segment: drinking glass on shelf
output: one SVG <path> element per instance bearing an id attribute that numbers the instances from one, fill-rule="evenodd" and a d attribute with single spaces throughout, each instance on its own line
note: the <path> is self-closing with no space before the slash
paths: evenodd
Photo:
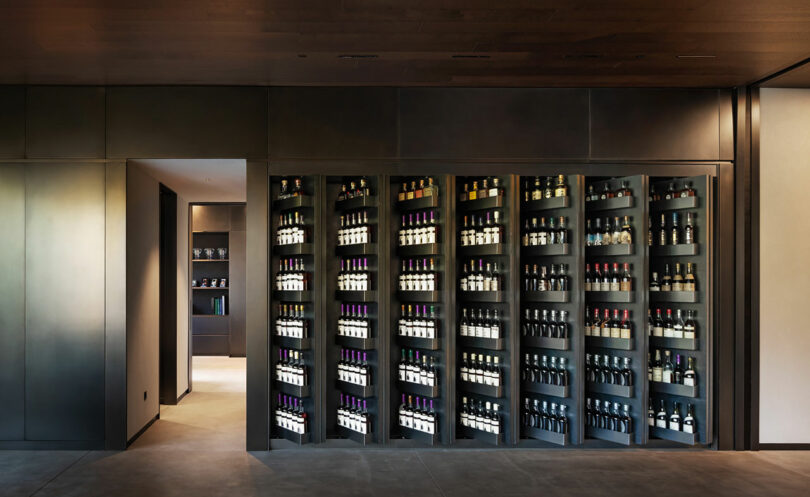
<path id="1" fill-rule="evenodd" d="M 217 251 L 219 258 L 220 259 L 226 259 L 227 257 L 227 253 L 228 249 L 226 248 L 218 248 Z"/>
<path id="2" fill-rule="evenodd" d="M 196 259 L 201 259 L 203 249 L 199 248 L 193 248 L 193 258 Z"/>
<path id="3" fill-rule="evenodd" d="M 213 259 L 214 257 L 215 250 L 212 248 L 205 248 L 204 251 L 205 254 L 207 259 Z"/>

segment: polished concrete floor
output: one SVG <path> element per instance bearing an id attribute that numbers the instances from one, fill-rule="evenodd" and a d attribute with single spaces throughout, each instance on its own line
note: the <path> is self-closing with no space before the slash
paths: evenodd
<path id="1" fill-rule="evenodd" d="M 268 453 L 245 453 L 244 446 L 245 387 L 243 359 L 195 358 L 193 379 L 194 391 L 177 406 L 161 408 L 161 418 L 125 452 L 88 452 L 14 451 L 0 452 L 0 496 L 192 496 L 196 497 L 219 496 L 237 497 L 259 495 L 385 496 L 416 495 L 421 497 L 438 496 L 600 496 L 623 497 L 660 495 L 763 496 L 810 496 L 810 452 L 741 452 L 625 450 L 356 450 L 318 449 L 281 450 Z"/>

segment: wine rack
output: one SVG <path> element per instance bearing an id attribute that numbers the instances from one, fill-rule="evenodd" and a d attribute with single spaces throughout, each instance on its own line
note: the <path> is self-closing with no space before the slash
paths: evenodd
<path id="1" fill-rule="evenodd" d="M 690 445 L 710 444 L 712 440 L 711 422 L 713 415 L 710 407 L 713 379 L 709 365 L 712 355 L 711 348 L 713 341 L 713 288 L 712 283 L 713 223 L 713 195 L 712 180 L 708 175 L 682 178 L 651 178 L 651 189 L 649 198 L 650 214 L 650 228 L 648 242 L 650 246 L 650 273 L 656 272 L 660 281 L 667 264 L 672 271 L 678 263 L 682 273 L 687 265 L 691 265 L 696 282 L 694 292 L 687 287 L 678 288 L 671 284 L 671 291 L 649 290 L 649 307 L 653 321 L 659 308 L 666 319 L 666 311 L 671 308 L 675 321 L 679 310 L 686 321 L 688 313 L 693 313 L 692 321 L 695 325 L 695 337 L 690 337 L 681 330 L 672 330 L 677 336 L 659 336 L 670 334 L 656 327 L 654 321 L 650 325 L 649 351 L 654 361 L 656 350 L 671 351 L 673 364 L 679 354 L 682 359 L 681 368 L 686 368 L 690 357 L 695 363 L 696 381 L 694 385 L 650 381 L 650 397 L 654 416 L 659 411 L 660 401 L 664 401 L 667 414 L 671 414 L 674 402 L 678 403 L 681 420 L 687 414 L 688 404 L 694 405 L 695 431 L 671 430 L 667 421 L 667 427 L 649 426 L 650 438 L 658 438 Z M 678 244 L 672 243 L 673 215 L 678 217 Z M 667 244 L 661 244 L 661 216 L 665 222 L 663 236 Z M 691 219 L 689 240 L 686 236 L 687 219 Z"/>
<path id="2" fill-rule="evenodd" d="M 514 439 L 513 406 L 515 393 L 510 386 L 513 381 L 511 356 L 513 352 L 511 306 L 513 261 L 511 256 L 514 246 L 511 220 L 514 213 L 515 176 L 482 177 L 462 176 L 456 177 L 455 208 L 456 233 L 452 234 L 457 278 L 453 283 L 456 293 L 456 330 L 451 330 L 456 336 L 455 364 L 456 390 L 454 427 L 456 439 L 470 438 L 486 444 L 497 445 L 509 443 Z M 496 361 L 501 373 L 498 386 L 464 381 L 460 370 L 465 365 L 464 354 L 469 358 L 473 355 Z M 465 397 L 470 405 L 498 405 L 497 414 L 500 418 L 500 428 L 497 433 L 462 425 L 461 411 Z M 471 319 L 471 314 L 464 315 L 465 308 L 469 314 L 474 311 L 479 323 L 497 322 L 497 338 L 465 335 L 461 331 Z M 498 282 L 497 288 L 478 285 L 462 286 L 461 281 L 466 278 L 470 281 L 477 278 Z"/>
<path id="3" fill-rule="evenodd" d="M 319 346 L 315 318 L 320 301 L 315 290 L 321 282 L 317 268 L 316 250 L 322 220 L 315 206 L 321 192 L 319 176 L 290 177 L 270 176 L 271 210 L 271 281 L 270 322 L 271 344 L 270 365 L 273 376 L 271 402 L 272 412 L 276 412 L 286 397 L 302 404 L 308 421 L 307 433 L 301 434 L 273 423 L 273 437 L 288 440 L 296 444 L 304 444 L 320 438 L 318 423 L 320 408 L 314 393 L 321 387 L 317 374 Z M 279 351 L 297 351 L 301 362 L 307 369 L 307 385 L 296 385 L 282 382 L 274 373 L 280 360 Z M 297 289 L 279 289 L 276 285 L 277 279 L 281 277 L 285 261 L 302 261 L 305 287 Z M 302 323 L 306 331 L 291 333 L 282 331 L 285 315 Z M 287 230 L 292 228 L 304 230 L 304 240 L 294 239 L 280 240 L 281 230 Z M 286 198 L 282 198 L 282 181 L 288 181 Z M 300 191 L 292 194 L 297 177 L 300 181 Z M 296 221 L 296 213 L 300 221 Z"/>
<path id="4" fill-rule="evenodd" d="M 590 266 L 590 274 L 581 266 L 579 270 L 585 273 L 585 352 L 592 357 L 607 355 L 630 360 L 633 389 L 617 389 L 585 380 L 585 398 L 601 404 L 609 403 L 611 412 L 618 403 L 618 414 L 624 414 L 624 405 L 628 406 L 632 425 L 630 433 L 592 425 L 590 420 L 595 419 L 586 402 L 584 424 L 586 437 L 627 445 L 647 442 L 646 417 L 647 410 L 646 367 L 647 336 L 646 329 L 647 307 L 647 243 L 648 207 L 647 202 L 648 180 L 646 176 L 626 177 L 588 181 L 584 205 L 586 228 L 579 243 L 585 248 L 585 263 Z M 628 311 L 631 339 L 613 335 L 607 337 L 588 332 L 588 323 L 593 323 L 595 310 L 599 310 L 599 322 L 603 321 L 607 308 L 610 319 L 614 321 L 614 311 L 619 310 L 618 319 L 624 322 L 624 311 Z M 603 272 L 606 263 L 613 283 L 604 289 L 600 283 L 591 284 L 597 263 Z M 615 275 L 614 264 L 622 271 L 626 263 L 631 277 L 631 290 L 621 287 L 620 276 Z M 613 227 L 609 232 L 611 243 L 606 245 L 601 242 L 604 225 L 597 226 L 597 219 Z M 631 243 L 628 243 L 621 229 L 625 224 L 625 215 L 630 226 Z M 589 227 L 594 237 L 597 232 L 599 244 L 588 244 Z M 612 243 L 618 237 L 620 243 Z M 600 198 L 590 199 L 594 194 Z"/>
<path id="5" fill-rule="evenodd" d="M 582 403 L 584 387 L 581 371 L 584 354 L 584 339 L 581 333 L 584 315 L 582 276 L 581 268 L 584 263 L 584 252 L 581 241 L 584 235 L 583 207 L 584 177 L 580 175 L 563 176 L 565 195 L 554 196 L 558 176 L 548 178 L 528 176 L 520 177 L 520 224 L 521 232 L 519 268 L 523 279 L 526 267 L 566 267 L 567 283 L 565 292 L 548 289 L 541 291 L 534 290 L 521 279 L 520 318 L 520 362 L 521 392 L 519 402 L 521 413 L 521 436 L 558 445 L 580 444 L 584 436 L 582 426 L 583 420 Z M 537 357 L 550 356 L 566 358 L 569 383 L 563 386 L 531 381 L 532 373 L 529 365 Z M 565 433 L 535 427 L 531 410 L 526 409 L 526 399 L 534 410 L 534 401 L 567 405 L 568 428 Z M 556 229 L 560 229 L 561 218 L 565 232 L 561 242 L 556 234 L 551 238 L 548 224 L 554 219 Z M 558 316 L 553 321 L 560 322 L 562 312 L 566 315 L 563 327 L 550 325 L 541 317 Z M 560 336 L 559 330 L 567 330 L 564 336 Z M 555 182 L 546 186 L 546 179 Z M 531 362 L 525 363 L 528 355 Z"/>

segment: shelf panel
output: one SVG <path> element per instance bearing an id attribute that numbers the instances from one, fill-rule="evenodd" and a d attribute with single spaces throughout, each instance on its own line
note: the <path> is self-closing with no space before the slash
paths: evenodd
<path id="1" fill-rule="evenodd" d="M 364 398 L 370 398 L 374 396 L 374 385 L 368 385 L 364 386 L 342 381 L 336 379 L 336 386 L 341 392 L 350 394 L 356 397 Z"/>
<path id="2" fill-rule="evenodd" d="M 309 350 L 311 346 L 310 338 L 296 338 L 283 336 L 273 335 L 273 342 L 280 347 L 293 349 L 300 350 Z"/>
<path id="3" fill-rule="evenodd" d="M 504 445 L 503 436 L 502 434 L 491 433 L 464 426 L 459 423 L 456 427 L 456 438 L 470 438 L 492 445 L 499 446 Z"/>
<path id="4" fill-rule="evenodd" d="M 276 433 L 279 437 L 290 441 L 299 445 L 309 444 L 311 440 L 311 435 L 309 432 L 302 434 L 297 433 L 293 431 L 286 429 L 280 426 L 276 426 Z"/>
<path id="5" fill-rule="evenodd" d="M 362 445 L 368 445 L 374 442 L 374 437 L 373 433 L 364 434 L 341 426 L 337 426 L 337 431 L 338 435 L 342 438 L 349 439 L 361 444 Z"/>
<path id="6" fill-rule="evenodd" d="M 656 245 L 649 247 L 651 256 L 693 256 L 699 254 L 699 244 L 694 243 L 692 244 L 664 245 L 665 246 Z"/>
<path id="7" fill-rule="evenodd" d="M 197 291 L 199 290 L 204 291 L 214 291 L 212 290 L 228 291 L 230 287 L 192 287 L 192 290 Z"/>
<path id="8" fill-rule="evenodd" d="M 397 381 L 398 387 L 401 393 L 410 393 L 421 397 L 436 398 L 440 397 L 440 389 L 438 385 L 430 386 L 409 382 Z"/>
<path id="9" fill-rule="evenodd" d="M 432 339 L 419 337 L 413 337 L 397 335 L 396 340 L 399 345 L 406 348 L 416 348 L 426 350 L 439 350 L 441 345 L 440 340 L 436 338 Z"/>
<path id="10" fill-rule="evenodd" d="M 649 291 L 649 301 L 652 303 L 664 302 L 681 303 L 698 303 L 698 292 L 691 292 L 683 291 L 677 292 Z"/>
<path id="11" fill-rule="evenodd" d="M 425 244 L 398 246 L 396 250 L 396 253 L 401 256 L 433 255 L 441 255 L 441 243 L 428 243 Z"/>
<path id="12" fill-rule="evenodd" d="M 535 337 L 530 336 L 523 336 L 522 341 L 523 345 L 528 347 L 558 350 L 570 350 L 570 339 L 566 338 Z"/>
<path id="13" fill-rule="evenodd" d="M 620 350 L 634 350 L 634 339 L 628 339 L 604 337 L 585 336 L 587 346 L 592 347 Z"/>
<path id="14" fill-rule="evenodd" d="M 273 290 L 273 300 L 292 302 L 311 302 L 313 297 L 311 291 L 285 291 Z"/>
<path id="15" fill-rule="evenodd" d="M 460 246 L 462 245 L 457 246 L 457 254 L 461 256 L 478 256 L 501 255 L 506 251 L 505 244 L 501 243 L 496 244 L 476 245 Z"/>
<path id="16" fill-rule="evenodd" d="M 635 255 L 635 244 L 615 244 L 613 245 L 585 246 L 586 256 L 612 256 Z"/>
<path id="17" fill-rule="evenodd" d="M 562 398 L 567 398 L 569 394 L 569 386 L 565 386 L 551 385 L 542 383 L 522 382 L 522 390 L 528 392 Z"/>
<path id="18" fill-rule="evenodd" d="M 585 202 L 586 211 L 598 211 L 620 209 L 625 209 L 634 207 L 634 199 L 633 195 L 628 197 L 616 197 L 603 200 L 589 201 Z"/>
<path id="19" fill-rule="evenodd" d="M 556 209 L 566 208 L 570 206 L 570 196 L 564 197 L 555 197 L 526 201 L 522 202 L 522 209 L 528 211 L 536 211 Z"/>
<path id="20" fill-rule="evenodd" d="M 277 380 L 275 380 L 274 385 L 275 389 L 280 392 L 286 394 L 301 398 L 310 397 L 310 386 L 308 385 L 299 386 Z"/>
<path id="21" fill-rule="evenodd" d="M 218 263 L 223 262 L 221 263 L 229 262 L 229 259 L 192 259 L 192 262 L 197 263 Z"/>
<path id="22" fill-rule="evenodd" d="M 468 393 L 486 396 L 493 398 L 498 399 L 503 397 L 503 385 L 494 386 L 470 382 L 459 380 L 459 390 Z"/>
<path id="23" fill-rule="evenodd" d="M 405 291 L 397 290 L 397 299 L 401 302 L 420 302 L 433 303 L 441 301 L 441 291 Z"/>
<path id="24" fill-rule="evenodd" d="M 634 397 L 634 386 L 624 386 L 612 384 L 601 383 L 587 382 L 587 390 L 592 393 L 598 393 L 627 398 L 631 398 Z"/>
<path id="25" fill-rule="evenodd" d="M 532 427 L 522 427 L 523 432 L 526 437 L 543 441 L 562 446 L 570 445 L 569 433 L 558 433 L 546 430 L 544 430 Z"/>
<path id="26" fill-rule="evenodd" d="M 376 349 L 376 338 L 365 338 L 367 339 L 346 336 L 336 335 L 335 340 L 336 344 L 344 347 L 367 351 Z"/>
<path id="27" fill-rule="evenodd" d="M 632 434 L 624 433 L 587 426 L 585 428 L 585 433 L 587 437 L 595 438 L 601 440 L 612 442 L 619 444 L 628 446 L 632 444 Z"/>
<path id="28" fill-rule="evenodd" d="M 471 211 L 488 209 L 501 208 L 504 206 L 504 196 L 498 196 L 494 197 L 489 197 L 481 199 L 469 200 L 457 203 L 457 211 Z"/>
<path id="29" fill-rule="evenodd" d="M 335 292 L 335 298 L 340 301 L 359 302 L 376 302 L 377 298 L 377 290 L 365 291 L 338 291 Z"/>
<path id="30" fill-rule="evenodd" d="M 439 203 L 439 199 L 438 195 L 428 196 L 429 197 L 416 198 L 409 200 L 399 201 L 396 203 L 398 210 L 414 210 L 432 208 L 438 207 Z"/>
<path id="31" fill-rule="evenodd" d="M 273 253 L 279 255 L 309 255 L 314 254 L 313 243 L 295 243 L 297 244 L 275 245 L 273 247 Z"/>
<path id="32" fill-rule="evenodd" d="M 460 291 L 457 293 L 459 302 L 477 302 L 502 303 L 504 300 L 504 292 L 483 292 L 485 291 L 477 292 L 468 292 Z"/>
<path id="33" fill-rule="evenodd" d="M 483 349 L 499 351 L 504 349 L 505 345 L 505 341 L 503 338 L 495 339 L 478 337 L 462 336 L 457 336 L 457 342 L 459 347 L 466 347 Z"/>
<path id="34" fill-rule="evenodd" d="M 650 345 L 656 347 L 683 350 L 699 350 L 699 341 L 696 339 L 674 338 L 653 336 L 649 336 L 649 341 Z"/>
<path id="35" fill-rule="evenodd" d="M 570 291 L 544 291 L 542 292 L 523 292 L 521 297 L 523 301 L 530 302 L 541 302 L 562 303 L 566 303 L 570 301 Z"/>
<path id="36" fill-rule="evenodd" d="M 555 256 L 570 255 L 570 244 L 565 243 L 563 244 L 550 244 L 546 245 L 524 246 L 521 249 L 524 256 L 532 257 L 545 256 Z"/>
<path id="37" fill-rule="evenodd" d="M 587 300 L 590 302 L 623 303 L 631 303 L 635 302 L 633 291 L 587 291 L 586 294 Z"/>
<path id="38" fill-rule="evenodd" d="M 273 200 L 273 210 L 286 210 L 304 207 L 313 207 L 313 197 L 308 195 L 301 195 L 303 196 L 292 197 L 285 199 Z"/>
<path id="39" fill-rule="evenodd" d="M 651 392 L 668 394 L 673 395 L 692 398 L 698 398 L 698 386 L 692 386 L 677 384 L 651 381 L 649 384 Z"/>
<path id="40" fill-rule="evenodd" d="M 685 209 L 693 209 L 699 207 L 699 201 L 697 196 L 692 197 L 680 197 L 672 199 L 655 201 L 650 203 L 650 210 L 653 211 L 676 210 Z"/>
<path id="41" fill-rule="evenodd" d="M 227 314 L 222 315 L 212 314 L 193 314 L 192 317 L 195 318 L 226 318 L 230 316 Z"/>
<path id="42" fill-rule="evenodd" d="M 340 211 L 369 207 L 377 207 L 377 196 L 365 196 L 357 197 L 335 202 L 335 208 Z"/>
<path id="43" fill-rule="evenodd" d="M 440 442 L 440 434 L 431 434 L 402 426 L 398 426 L 397 428 L 400 434 L 405 438 L 423 443 L 427 445 L 438 445 Z"/>
<path id="44" fill-rule="evenodd" d="M 335 248 L 336 255 L 376 255 L 378 252 L 378 248 L 377 243 L 365 243 L 363 244 L 357 244 L 337 246 Z"/>
<path id="45" fill-rule="evenodd" d="M 698 445 L 698 435 L 695 433 L 690 433 L 651 426 L 649 428 L 651 437 L 659 438 L 689 445 Z"/>

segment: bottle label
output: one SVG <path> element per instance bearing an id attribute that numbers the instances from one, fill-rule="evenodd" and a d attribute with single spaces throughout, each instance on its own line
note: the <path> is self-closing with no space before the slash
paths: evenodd
<path id="1" fill-rule="evenodd" d="M 631 338 L 631 334 L 630 329 L 622 329 L 621 332 L 621 338 L 624 339 L 629 339 Z"/>
<path id="2" fill-rule="evenodd" d="M 656 425 L 657 427 L 666 429 L 667 427 L 667 421 L 664 419 L 657 419 L 656 421 Z"/>
<path id="3" fill-rule="evenodd" d="M 694 427 L 692 424 L 688 424 L 684 423 L 683 428 L 683 432 L 693 434 L 694 432 Z"/>
<path id="4" fill-rule="evenodd" d="M 680 423 L 677 421 L 670 421 L 669 424 L 669 429 L 672 430 L 676 431 L 680 431 Z"/>
<path id="5" fill-rule="evenodd" d="M 684 385 L 687 386 L 695 386 L 695 384 L 694 377 L 684 377 Z"/>

